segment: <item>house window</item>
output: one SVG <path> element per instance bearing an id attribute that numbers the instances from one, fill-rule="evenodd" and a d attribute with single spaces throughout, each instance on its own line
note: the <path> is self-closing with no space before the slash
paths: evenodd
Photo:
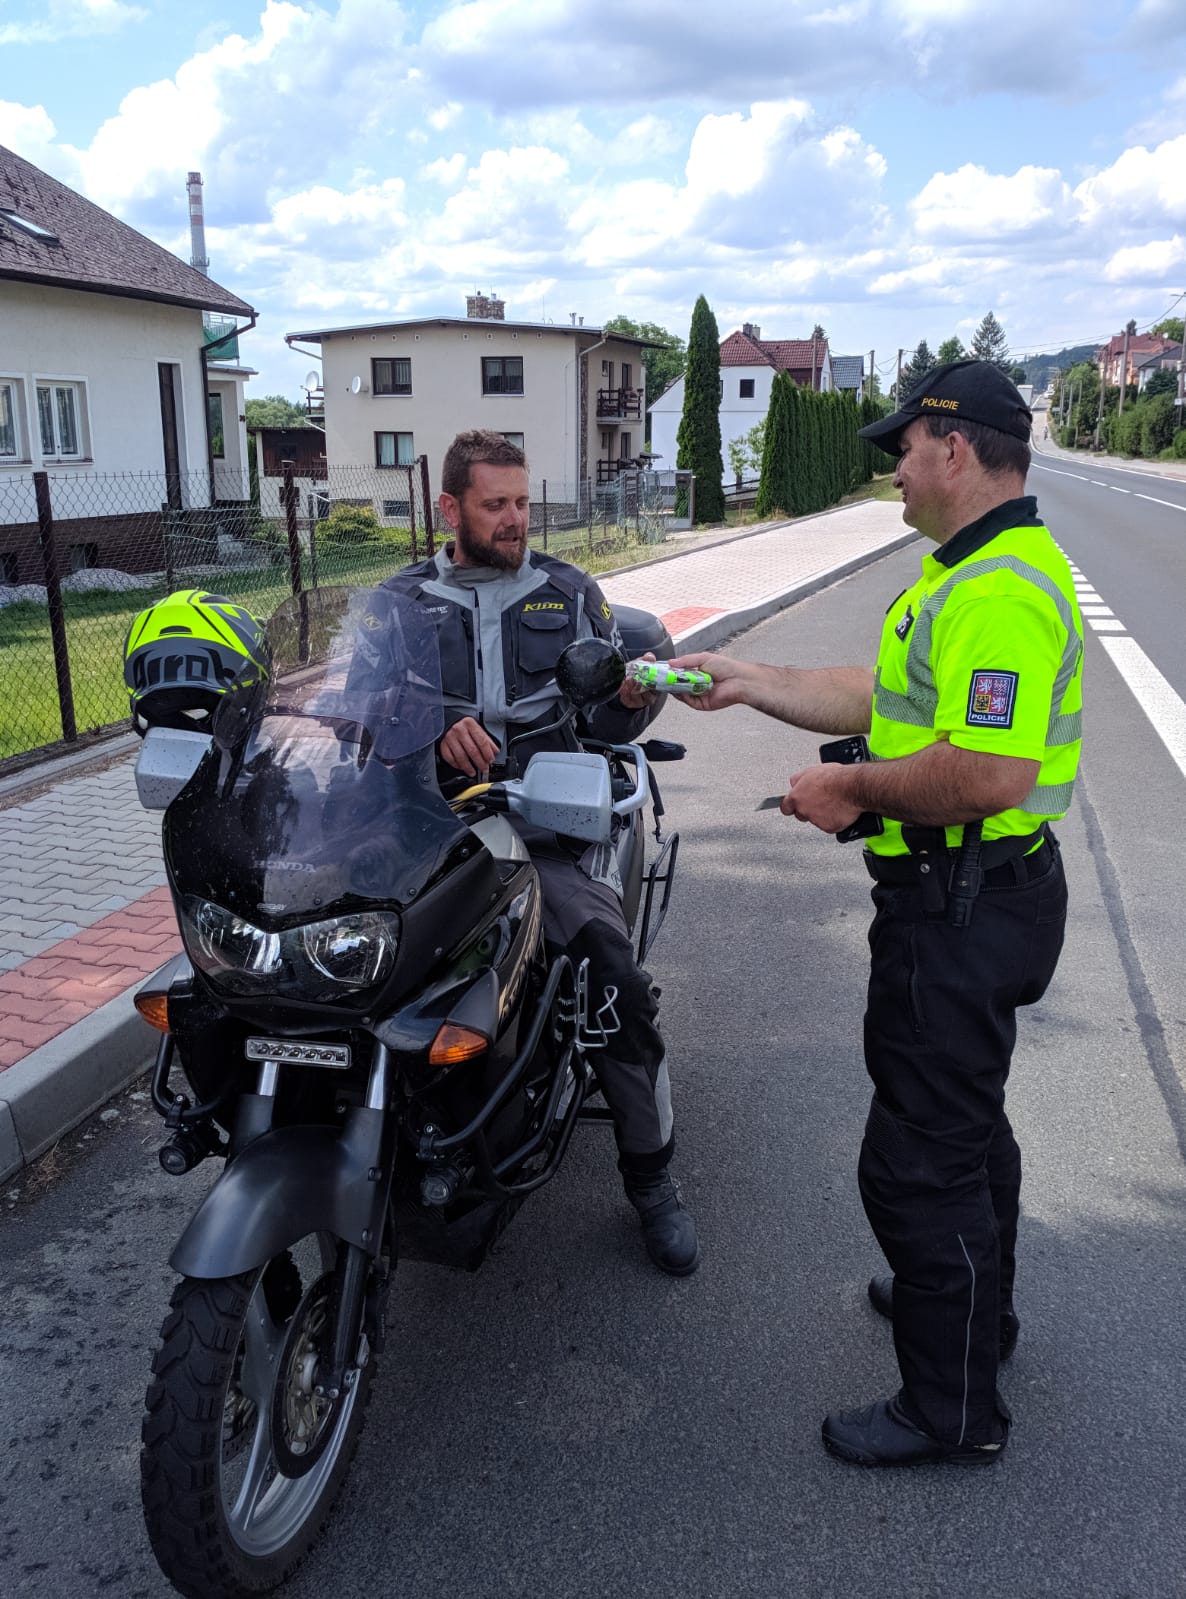
<path id="1" fill-rule="evenodd" d="M 225 459 L 225 443 L 223 413 L 223 396 L 217 392 L 209 392 L 207 397 L 208 413 L 208 425 L 212 456 L 216 459 Z"/>
<path id="2" fill-rule="evenodd" d="M 14 552 L 0 552 L 0 580 L 7 584 L 16 585 L 19 581 L 19 556 Z"/>
<path id="3" fill-rule="evenodd" d="M 633 386 L 632 381 L 632 364 L 623 362 L 621 366 L 621 387 L 624 389 L 629 389 Z"/>
<path id="4" fill-rule="evenodd" d="M 411 364 L 410 358 L 372 359 L 372 392 L 376 395 L 412 395 Z"/>
<path id="5" fill-rule="evenodd" d="M 755 390 L 755 379 L 739 379 L 739 398 L 754 398 Z"/>
<path id="6" fill-rule="evenodd" d="M 502 436 L 510 443 L 521 450 L 525 449 L 524 440 L 524 434 L 521 432 L 503 432 Z"/>
<path id="7" fill-rule="evenodd" d="M 99 562 L 98 545 L 95 541 L 70 545 L 69 550 L 70 567 L 72 572 L 96 568 Z"/>
<path id="8" fill-rule="evenodd" d="M 523 359 L 519 357 L 483 357 L 482 362 L 482 393 L 488 395 L 523 393 Z"/>
<path id="9" fill-rule="evenodd" d="M 13 461 L 27 458 L 23 445 L 22 422 L 21 385 L 14 380 L 0 380 L 0 461 Z"/>
<path id="10" fill-rule="evenodd" d="M 719 379 L 719 400 L 723 402 L 723 379 Z"/>
<path id="11" fill-rule="evenodd" d="M 83 390 L 79 383 L 50 380 L 37 385 L 37 406 L 42 455 L 46 457 L 63 458 L 82 456 Z"/>
<path id="12" fill-rule="evenodd" d="M 406 499 L 383 499 L 382 504 L 383 517 L 390 519 L 408 518 L 410 514 L 410 502 Z"/>
<path id="13" fill-rule="evenodd" d="M 377 467 L 408 467 L 414 463 L 413 436 L 412 432 L 376 432 L 374 436 L 375 444 L 375 462 Z"/>
<path id="14" fill-rule="evenodd" d="M 632 435 L 627 432 L 622 432 L 620 440 L 619 458 L 624 461 L 632 459 Z"/>

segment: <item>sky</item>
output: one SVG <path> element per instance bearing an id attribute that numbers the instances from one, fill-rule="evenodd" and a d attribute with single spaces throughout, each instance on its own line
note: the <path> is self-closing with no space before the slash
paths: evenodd
<path id="1" fill-rule="evenodd" d="M 806 337 L 821 322 L 836 353 L 868 353 L 891 378 L 899 349 L 970 335 L 991 308 L 1016 355 L 1105 339 L 1132 318 L 1145 329 L 1186 292 L 1186 0 L 734 0 L 718 6 L 662 0 L 112 0 L 0 0 L 0 141 L 187 260 L 186 172 L 203 172 L 210 274 L 260 313 L 240 352 L 259 372 L 248 393 L 299 396 L 311 359 L 284 346 L 286 332 L 429 315 L 464 316 L 466 295 L 482 289 L 504 298 L 508 320 L 566 322 L 574 311 L 591 327 L 619 313 L 686 336 L 696 296 L 705 294 L 723 335 L 749 320 L 768 338 Z"/>

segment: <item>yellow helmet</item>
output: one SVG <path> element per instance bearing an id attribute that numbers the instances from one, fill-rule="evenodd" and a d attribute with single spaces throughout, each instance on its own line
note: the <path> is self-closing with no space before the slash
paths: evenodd
<path id="1" fill-rule="evenodd" d="M 232 683 L 242 687 L 269 678 L 271 657 L 262 622 L 252 613 L 219 594 L 194 589 L 175 592 L 135 616 L 124 644 L 124 679 L 129 693 L 133 728 L 142 736 L 151 726 L 171 726 L 206 731 L 216 705 Z"/>

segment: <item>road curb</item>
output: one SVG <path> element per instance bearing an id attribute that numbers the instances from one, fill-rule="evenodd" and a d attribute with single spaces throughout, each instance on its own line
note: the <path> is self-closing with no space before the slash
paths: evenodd
<path id="1" fill-rule="evenodd" d="M 751 605 L 712 617 L 674 636 L 682 654 L 694 651 L 715 649 L 729 639 L 796 603 L 817 593 L 864 567 L 917 541 L 922 536 L 911 529 L 872 551 L 868 551 L 816 574 L 791 588 L 767 596 Z"/>
<path id="2" fill-rule="evenodd" d="M 0 1074 L 0 1182 L 17 1174 L 143 1072 L 155 1057 L 157 1035 L 138 1017 L 131 999 L 139 984 L 110 999 L 106 1004 Z M 715 615 L 676 636 L 681 652 L 714 649 L 741 632 L 919 539 L 919 534 L 910 529 L 882 545 L 826 569 L 793 586 L 768 595 L 750 605 Z"/>
<path id="3" fill-rule="evenodd" d="M 156 1055 L 156 1036 L 133 1008 L 131 987 L 0 1074 L 0 1181 L 16 1174 L 142 1073 Z"/>

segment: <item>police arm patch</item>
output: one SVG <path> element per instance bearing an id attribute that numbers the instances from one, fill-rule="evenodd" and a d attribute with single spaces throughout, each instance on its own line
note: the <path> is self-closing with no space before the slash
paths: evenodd
<path id="1" fill-rule="evenodd" d="M 972 672 L 965 725 L 1008 729 L 1012 727 L 1019 677 L 1018 672 L 993 670 L 979 670 Z"/>

